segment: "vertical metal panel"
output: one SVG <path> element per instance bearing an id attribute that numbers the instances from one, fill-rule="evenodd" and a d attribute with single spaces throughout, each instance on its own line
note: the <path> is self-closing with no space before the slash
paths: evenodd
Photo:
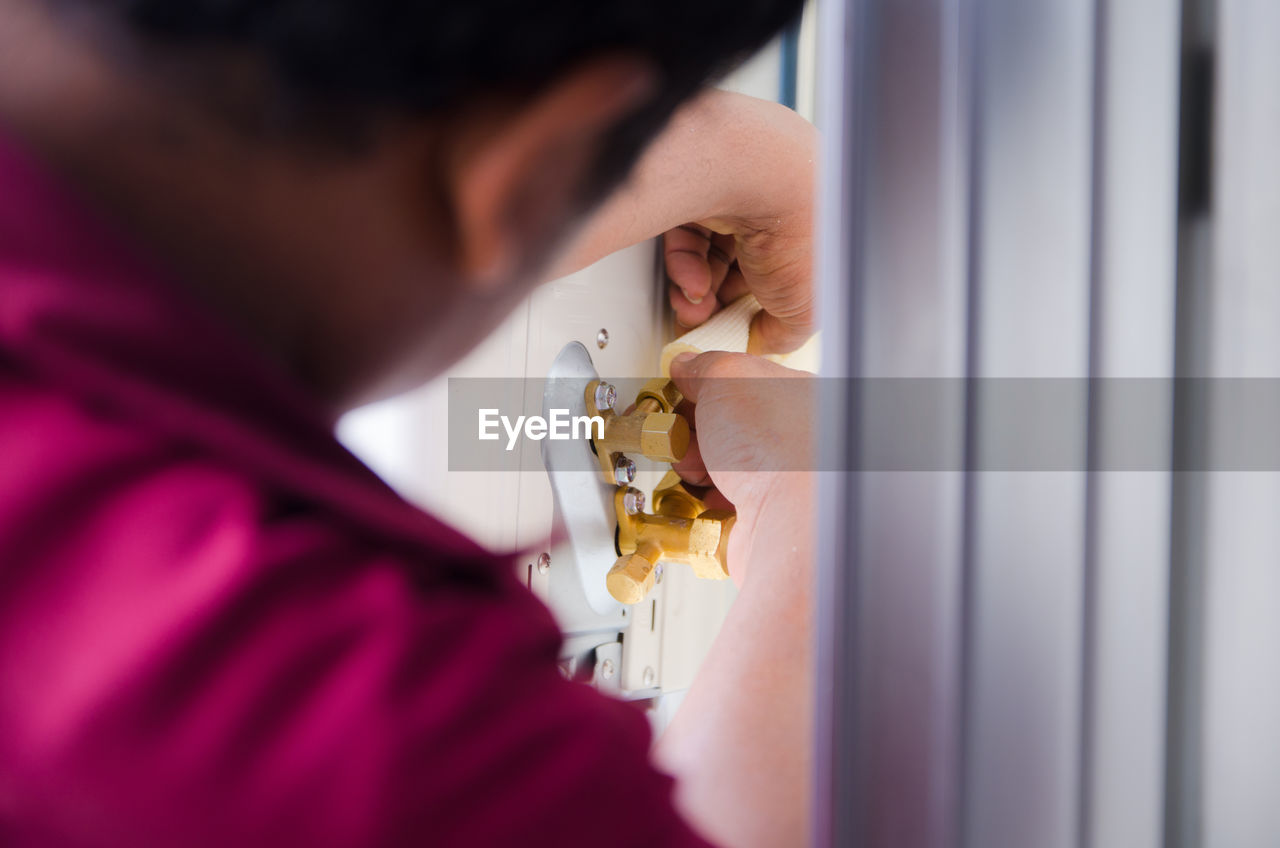
<path id="1" fill-rule="evenodd" d="M 949 408 L 931 425 L 940 457 L 964 447 L 968 472 L 827 475 L 822 494 L 820 657 L 819 844 L 1021 846 L 1152 846 L 1161 835 L 1171 474 L 1164 472 L 999 472 L 983 466 L 1005 435 L 985 380 L 976 380 L 965 408 Z M 828 116 L 822 273 L 828 374 L 868 377 L 1165 378 L 1173 372 L 1179 0 L 935 0 L 864 0 L 827 5 L 823 115 Z M 1072 434 L 1075 464 L 1117 462 L 1131 407 L 1093 388 L 1051 424 Z M 868 419 L 855 393 L 825 398 L 823 440 L 828 464 L 855 462 Z M 1172 410 L 1171 391 L 1148 395 Z M 1171 431 L 1150 436 L 1172 450 Z"/>
<path id="2" fill-rule="evenodd" d="M 858 742 L 852 719 L 857 676 L 852 608 L 856 601 L 850 554 L 855 525 L 853 491 L 847 474 L 834 470 L 819 475 L 817 514 L 815 709 L 812 839 L 814 846 L 854 845 L 861 808 L 855 796 L 854 768 Z M 822 375 L 839 379 L 856 371 L 852 333 L 852 258 L 857 249 L 857 197 L 852 185 L 860 170 L 857 145 L 860 62 L 866 39 L 855 17 L 855 0 L 829 0 L 819 6 L 819 54 L 821 82 L 817 111 L 823 130 L 817 267 L 822 337 Z M 848 462 L 851 398 L 837 379 L 819 397 L 819 463 L 827 469 L 840 469 Z"/>
<path id="3" fill-rule="evenodd" d="M 825 137 L 820 275 L 824 341 L 823 374 L 829 377 L 963 376 L 965 327 L 964 169 L 957 2 L 854 0 L 822 6 L 820 55 L 825 65 L 819 110 Z M 959 656 L 962 476 L 959 472 L 845 473 L 834 470 L 822 475 L 819 504 L 819 615 L 816 845 L 949 846 L 956 843 Z M 853 383 L 830 380 L 823 386 L 820 443 L 824 468 L 855 469 L 870 417 Z M 959 459 L 963 447 L 964 407 L 958 403 L 927 432 Z"/>
<path id="4" fill-rule="evenodd" d="M 1201 810 L 1201 781 L 1203 738 L 1205 514 L 1207 474 L 1199 470 L 1183 470 L 1173 476 L 1170 543 L 1167 718 L 1164 838 L 1167 848 L 1198 848 L 1202 843 Z M 1180 90 L 1178 236 L 1175 374 L 1180 378 L 1208 377 L 1210 330 L 1208 312 L 1212 287 L 1210 198 L 1211 174 L 1208 152 L 1211 127 L 1213 48 L 1215 37 L 1215 0 L 1183 0 Z M 1205 393 L 1192 381 L 1179 379 L 1174 392 L 1174 468 L 1202 468 L 1206 458 L 1208 413 Z"/>
<path id="5" fill-rule="evenodd" d="M 977 193 L 974 370 L 978 377 L 1082 378 L 1088 375 L 1094 50 L 1092 4 L 1069 0 L 986 0 L 981 5 L 974 189 Z M 965 822 L 965 843 L 972 846 L 1066 846 L 1078 843 L 1079 769 L 1086 478 L 1084 472 L 1010 472 L 981 470 L 972 477 L 971 538 Z M 1002 421 L 991 419 L 985 391 L 978 390 L 974 412 L 973 460 L 978 469 L 1003 438 Z M 1076 467 L 1083 468 L 1087 441 L 1087 399 L 1082 395 L 1064 420 L 1051 423 L 1076 435 Z"/>
<path id="6" fill-rule="evenodd" d="M 1276 655 L 1280 631 L 1280 473 L 1258 471 L 1216 471 L 1208 475 L 1206 529 L 1206 601 L 1203 844 L 1249 848 L 1280 845 L 1280 677 Z M 1280 378 L 1280 111 L 1280 49 L 1280 6 L 1269 0 L 1218 0 L 1217 86 L 1215 92 L 1213 231 L 1214 260 L 1210 310 L 1210 371 L 1216 377 Z M 1209 423 L 1211 458 L 1219 455 L 1248 427 L 1214 406 Z"/>
<path id="7" fill-rule="evenodd" d="M 1151 421 L 1170 422 L 1173 376 L 1180 6 L 1177 0 L 1112 0 L 1099 5 L 1098 126 L 1096 132 L 1095 259 L 1093 376 L 1108 378 L 1156 378 L 1144 386 L 1101 382 L 1119 394 L 1152 388 Z M 1171 477 L 1170 472 L 1105 470 L 1093 473 L 1091 489 L 1091 614 L 1087 616 L 1085 760 L 1082 820 L 1083 843 L 1098 848 L 1154 848 L 1161 843 L 1164 760 Z M 1125 398 L 1094 392 L 1093 456 L 1103 469 L 1124 463 Z M 1172 456 L 1172 426 L 1146 434 L 1161 454 Z"/>
<path id="8" fill-rule="evenodd" d="M 854 475 L 857 532 L 851 542 L 856 590 L 850 607 L 858 683 L 854 697 L 853 804 L 859 812 L 853 844 L 889 846 L 941 846 L 955 844 L 959 737 L 963 472 L 965 413 L 963 392 L 939 392 L 938 416 L 920 424 L 918 446 L 944 460 L 936 470 L 860 472 Z M 943 0 L 868 3 L 860 45 L 867 68 L 860 80 L 858 144 L 864 165 L 853 185 L 861 215 L 852 278 L 857 297 L 847 330 L 857 342 L 856 375 L 861 378 L 925 378 L 957 380 L 965 376 L 967 309 L 965 197 L 967 162 L 959 4 Z M 870 430 L 876 397 L 855 392 L 851 421 L 855 455 L 879 440 Z"/>

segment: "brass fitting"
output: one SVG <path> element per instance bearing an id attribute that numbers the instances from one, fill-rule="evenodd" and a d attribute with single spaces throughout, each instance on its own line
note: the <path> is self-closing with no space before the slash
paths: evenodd
<path id="1" fill-rule="evenodd" d="M 670 380 L 656 379 L 646 384 L 637 397 L 634 411 L 620 415 L 610 403 L 602 407 L 598 401 L 602 394 L 608 394 L 611 400 L 614 394 L 600 391 L 608 386 L 598 380 L 589 383 L 584 393 L 588 415 L 599 416 L 604 420 L 603 437 L 592 439 L 602 471 L 611 482 L 616 482 L 616 467 L 620 456 L 639 454 L 660 462 L 676 462 L 682 459 L 687 451 L 690 439 L 689 423 L 674 411 L 682 397 Z"/>
<path id="2" fill-rule="evenodd" d="M 727 578 L 727 542 L 736 517 L 733 512 L 707 509 L 705 503 L 691 493 L 676 473 L 672 470 L 663 479 L 653 494 L 653 515 L 635 510 L 636 498 L 627 499 L 627 487 L 620 487 L 615 494 L 615 509 L 618 521 L 618 548 L 620 557 L 607 575 L 607 586 L 612 596 L 621 603 L 634 604 L 642 601 L 660 578 L 662 565 L 676 563 L 687 564 L 698 578 L 719 580 Z"/>
<path id="3" fill-rule="evenodd" d="M 673 412 L 684 398 L 671 379 L 655 378 L 648 381 L 638 394 L 636 402 L 637 408 L 644 405 L 648 408 L 665 412 Z"/>

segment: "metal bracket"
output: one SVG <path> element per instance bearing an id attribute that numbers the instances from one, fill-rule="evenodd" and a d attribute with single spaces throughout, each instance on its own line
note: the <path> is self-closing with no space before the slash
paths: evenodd
<path id="1" fill-rule="evenodd" d="M 597 472 L 589 470 L 594 464 L 586 440 L 549 440 L 542 440 L 542 457 L 550 481 L 556 507 L 553 525 L 554 536 L 566 540 L 573 570 L 587 606 L 597 615 L 617 618 L 619 630 L 625 628 L 622 605 L 609 595 L 606 585 L 606 576 L 617 556 L 614 539 L 616 523 L 613 500 L 616 486 L 608 485 Z M 543 416 L 550 417 L 552 409 L 568 409 L 573 416 L 588 415 L 584 395 L 587 384 L 599 377 L 586 347 L 576 341 L 563 347 L 549 370 L 543 397 Z"/>

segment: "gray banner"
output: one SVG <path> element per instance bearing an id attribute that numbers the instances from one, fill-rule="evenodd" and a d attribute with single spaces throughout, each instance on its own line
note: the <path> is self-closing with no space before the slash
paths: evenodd
<path id="1" fill-rule="evenodd" d="M 725 379 L 696 386 L 698 397 L 729 394 L 740 399 L 737 412 L 743 432 L 759 431 L 761 439 L 813 439 L 818 392 L 851 392 L 862 414 L 854 454 L 833 468 L 794 458 L 778 470 L 871 471 L 1280 471 L 1280 379 L 864 379 L 839 381 L 827 378 L 805 379 L 812 403 L 796 402 L 796 379 Z M 596 468 L 588 437 L 600 424 L 577 419 L 571 410 L 543 410 L 544 380 L 498 379 L 450 379 L 448 415 L 449 465 L 451 471 L 542 471 L 541 441 L 553 437 L 582 442 L 581 470 Z M 1228 432 L 1214 434 L 1214 451 L 1193 451 L 1177 465 L 1161 446 L 1167 444 L 1174 395 L 1197 407 L 1213 407 L 1213 420 Z M 975 431 L 971 438 L 941 429 L 939 422 L 955 419 L 947 413 L 967 409 Z M 618 410 L 624 411 L 646 381 L 611 378 L 618 391 Z M 1091 448 L 1081 434 L 1091 413 L 1105 437 Z M 711 472 L 754 470 L 751 459 L 710 465 Z M 813 451 L 778 450 L 777 456 L 818 455 Z M 705 402 L 697 415 L 709 415 L 715 407 Z M 770 407 L 785 401 L 786 410 Z"/>

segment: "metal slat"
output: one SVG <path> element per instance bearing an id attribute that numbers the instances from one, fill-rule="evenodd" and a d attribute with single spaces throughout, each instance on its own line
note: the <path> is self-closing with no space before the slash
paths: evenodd
<path id="1" fill-rule="evenodd" d="M 843 570 L 825 575 L 844 584 L 825 583 L 821 595 L 839 600 L 825 611 L 823 633 L 842 637 L 844 665 L 833 673 L 848 675 L 832 713 L 845 723 L 835 731 L 843 742 L 831 766 L 840 787 L 831 844 L 939 846 L 955 844 L 959 738 L 960 580 L 962 557 L 964 392 L 944 392 L 943 379 L 955 390 L 966 373 L 966 159 L 958 4 L 942 1 L 861 3 L 849 56 L 856 87 L 840 105 L 854 113 L 845 128 L 847 149 L 857 158 L 844 177 L 846 228 L 823 243 L 842 254 L 825 267 L 841 267 L 846 277 L 825 276 L 839 291 L 824 290 L 824 310 L 844 323 L 825 331 L 840 334 L 845 375 L 861 379 L 930 378 L 942 401 L 936 417 L 923 423 L 916 436 L 942 460 L 938 468 L 913 471 L 861 471 L 841 477 L 823 502 L 840 503 L 839 526 L 851 528 L 841 540 L 844 550 L 823 552 Z M 859 392 L 862 383 L 841 385 L 848 393 L 839 417 L 823 415 L 830 427 L 821 440 L 846 444 L 854 466 L 885 434 L 874 432 L 878 395 Z"/>
<path id="2" fill-rule="evenodd" d="M 1178 0 L 1082 3 L 1071 0 L 861 0 L 823 8 L 826 139 L 821 273 L 828 376 L 981 378 L 918 432 L 944 461 L 962 451 L 967 470 L 827 474 L 821 495 L 817 845 L 1154 845 L 1160 841 L 1171 474 L 1159 472 L 987 470 L 1007 436 L 996 378 L 1075 378 L 1075 396 L 1044 426 L 1065 435 L 1071 467 L 1122 460 L 1125 406 L 1083 382 L 1084 377 L 1169 377 L 1173 364 Z M 871 400 L 858 383 L 826 391 L 821 425 L 825 467 L 851 467 L 874 437 Z M 1150 394 L 1171 409 L 1171 391 Z"/>
<path id="3" fill-rule="evenodd" d="M 1280 844 L 1280 681 L 1275 654 L 1280 634 L 1280 472 L 1260 470 L 1215 470 L 1206 475 L 1205 590 L 1206 606 L 1203 749 L 1203 845 L 1259 848 Z M 1280 6 L 1269 0 L 1218 0 L 1212 216 L 1213 278 L 1210 286 L 1208 372 L 1216 378 L 1280 379 L 1280 159 L 1280 50 Z M 1210 457 L 1216 461 L 1247 445 L 1279 440 L 1274 383 L 1228 385 L 1215 380 L 1210 400 L 1243 399 L 1258 412 L 1263 429 L 1245 416 L 1241 404 L 1214 404 L 1208 423 Z"/>
<path id="4" fill-rule="evenodd" d="M 852 617 L 847 613 L 856 603 L 850 548 L 856 518 L 853 513 L 854 492 L 846 475 L 833 470 L 819 475 L 816 526 L 820 528 L 817 539 L 814 761 L 812 819 L 812 841 L 815 846 L 855 845 L 862 806 L 855 787 L 857 742 L 852 716 L 856 686 L 856 644 Z M 819 58 L 821 65 L 818 110 L 823 128 L 818 254 L 817 259 L 822 337 L 822 374 L 833 379 L 856 373 L 855 348 L 850 331 L 855 301 L 851 277 L 857 244 L 858 200 L 854 186 L 861 168 L 857 135 L 863 126 L 857 117 L 859 68 L 866 40 L 854 0 L 831 0 L 819 6 Z M 828 380 L 828 389 L 819 394 L 818 450 L 821 467 L 838 470 L 848 463 L 850 445 L 846 425 L 852 412 L 851 399 L 839 380 Z"/>
<path id="5" fill-rule="evenodd" d="M 1101 469 L 1123 468 L 1132 447 L 1124 440 L 1136 396 L 1151 402 L 1142 415 L 1162 426 L 1145 433 L 1155 453 L 1172 456 L 1172 384 L 1166 381 L 1173 375 L 1180 5 L 1176 0 L 1110 0 L 1099 4 L 1097 90 L 1099 123 L 1095 132 L 1094 265 L 1092 374 L 1103 379 L 1094 387 L 1091 455 Z M 1085 725 L 1081 823 L 1082 844 L 1099 848 L 1157 848 L 1162 836 L 1171 497 L 1172 475 L 1166 471 L 1101 470 L 1091 473 L 1090 585 L 1087 600 Z"/>
<path id="6" fill-rule="evenodd" d="M 974 375 L 983 378 L 1084 378 L 1089 372 L 1089 346 L 1094 23 L 1091 5 L 1069 0 L 985 0 L 980 7 L 978 142 L 974 188 L 977 193 Z M 1065 846 L 1077 844 L 1083 611 L 1086 474 L 1081 471 L 980 471 L 973 475 L 969 527 L 971 548 L 965 788 L 965 844 L 973 846 Z M 988 405 L 1001 387 L 984 380 L 975 399 L 972 461 L 977 469 L 1001 448 L 1011 422 Z M 1072 468 L 1083 468 L 1087 441 L 1087 398 L 1082 393 L 1039 427 L 1067 434 Z"/>

